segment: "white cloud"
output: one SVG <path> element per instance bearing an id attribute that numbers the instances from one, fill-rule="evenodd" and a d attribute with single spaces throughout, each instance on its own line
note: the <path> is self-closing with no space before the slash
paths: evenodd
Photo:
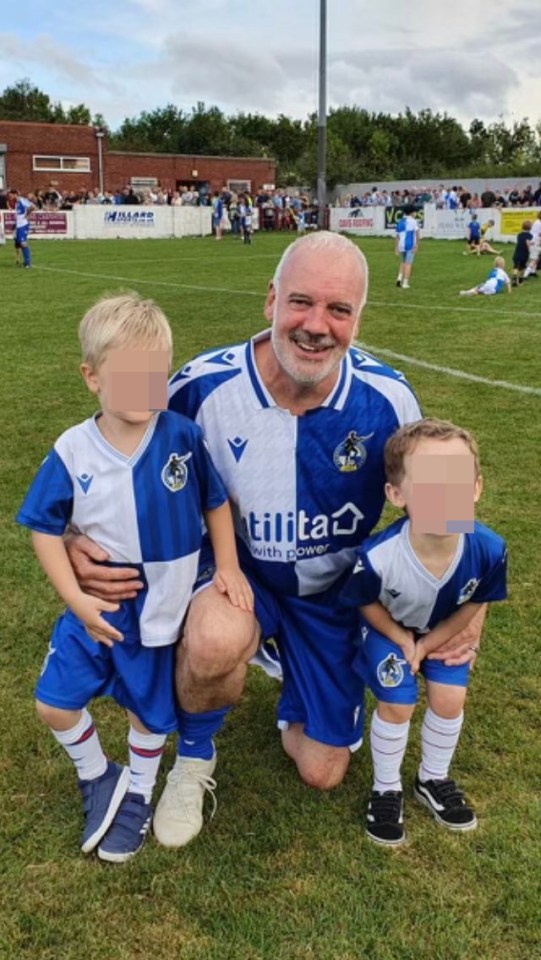
<path id="1" fill-rule="evenodd" d="M 318 4 L 311 0 L 274 0 L 271 10 L 260 0 L 130 0 L 94 0 L 91 7 L 68 6 L 67 0 L 58 0 L 51 10 L 45 30 L 41 0 L 29 0 L 18 12 L 16 31 L 0 33 L 0 89 L 26 76 L 55 101 L 85 102 L 93 113 L 101 111 L 114 129 L 126 118 L 171 102 L 187 111 L 199 101 L 219 106 L 226 114 L 249 111 L 304 119 L 318 107 Z M 541 118 L 541 5 L 538 0 L 480 0 L 453 0 L 452 9 L 432 0 L 410 0 L 406 6 L 387 0 L 370 5 L 364 0 L 341 0 L 328 6 L 328 107 L 356 104 L 370 110 L 398 113 L 407 107 L 447 112 L 466 124 L 476 115 L 489 123 L 500 115 L 529 116 L 534 123 Z"/>

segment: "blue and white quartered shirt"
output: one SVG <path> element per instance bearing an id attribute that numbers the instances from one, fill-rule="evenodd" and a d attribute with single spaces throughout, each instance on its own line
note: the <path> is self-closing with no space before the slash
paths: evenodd
<path id="1" fill-rule="evenodd" d="M 118 613 L 102 615 L 123 633 L 137 631 L 144 646 L 164 646 L 175 642 L 192 593 L 192 587 L 197 575 L 203 525 L 202 512 L 221 506 L 228 496 L 208 454 L 200 429 L 185 417 L 166 411 L 154 416 L 136 451 L 129 458 L 110 445 L 100 432 L 95 417 L 67 430 L 57 441 L 38 471 L 17 516 L 18 522 L 34 530 L 61 537 L 69 524 L 93 540 L 109 553 L 113 565 L 136 567 L 145 585 L 136 598 L 123 602 Z"/>
<path id="2" fill-rule="evenodd" d="M 354 563 L 356 548 L 378 521 L 384 504 L 383 448 L 387 439 L 401 424 L 421 418 L 418 402 L 403 376 L 360 349 L 351 348 L 340 365 L 337 383 L 322 405 L 298 417 L 277 405 L 261 380 L 254 358 L 254 343 L 271 335 L 266 330 L 251 341 L 204 353 L 190 362 L 171 379 L 169 408 L 183 413 L 201 425 L 213 460 L 231 498 L 242 566 L 279 595 L 309 596 L 325 591 Z"/>
<path id="3" fill-rule="evenodd" d="M 365 541 L 357 552 L 357 563 L 340 595 L 341 601 L 352 606 L 365 606 L 378 601 L 386 608 L 396 622 L 420 634 L 428 632 L 469 601 L 480 604 L 506 599 L 507 554 L 504 540 L 489 528 L 475 521 L 473 533 L 460 534 L 454 560 L 441 578 L 434 577 L 417 558 L 409 539 L 410 520 L 404 516 Z"/>

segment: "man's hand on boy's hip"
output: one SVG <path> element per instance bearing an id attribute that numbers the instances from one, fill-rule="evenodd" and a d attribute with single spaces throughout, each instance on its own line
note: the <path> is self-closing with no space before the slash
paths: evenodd
<path id="1" fill-rule="evenodd" d="M 68 534 L 65 539 L 65 546 L 76 577 L 82 590 L 86 593 L 99 598 L 115 602 L 127 599 L 133 599 L 144 585 L 138 577 L 137 569 L 126 567 L 108 567 L 103 565 L 109 558 L 108 553 L 91 540 L 83 535 L 79 534 Z"/>

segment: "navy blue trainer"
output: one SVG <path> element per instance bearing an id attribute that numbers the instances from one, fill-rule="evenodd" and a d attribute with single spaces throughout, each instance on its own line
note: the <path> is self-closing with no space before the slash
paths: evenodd
<path id="1" fill-rule="evenodd" d="M 129 780 L 129 769 L 108 760 L 107 770 L 100 777 L 90 780 L 79 780 L 79 787 L 82 795 L 85 824 L 81 841 L 81 850 L 85 853 L 91 852 L 104 836 L 111 825 L 121 802 L 128 788 Z"/>
<path id="2" fill-rule="evenodd" d="M 128 792 L 123 799 L 110 829 L 98 849 L 98 857 L 103 860 L 111 862 L 125 862 L 137 853 L 142 846 L 151 821 L 151 804 L 146 802 L 143 796 L 139 794 Z"/>

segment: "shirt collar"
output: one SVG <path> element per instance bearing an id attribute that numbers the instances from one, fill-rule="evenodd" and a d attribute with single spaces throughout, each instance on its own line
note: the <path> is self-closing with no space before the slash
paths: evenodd
<path id="1" fill-rule="evenodd" d="M 262 380 L 255 359 L 255 347 L 257 343 L 270 339 L 271 333 L 270 329 L 261 331 L 249 340 L 246 345 L 245 358 L 246 370 L 253 392 L 256 401 L 256 405 L 262 408 L 274 407 L 278 406 Z M 350 350 L 341 362 L 337 381 L 328 395 L 318 407 L 327 407 L 338 410 L 342 409 L 349 391 L 352 373 L 352 367 Z"/>

